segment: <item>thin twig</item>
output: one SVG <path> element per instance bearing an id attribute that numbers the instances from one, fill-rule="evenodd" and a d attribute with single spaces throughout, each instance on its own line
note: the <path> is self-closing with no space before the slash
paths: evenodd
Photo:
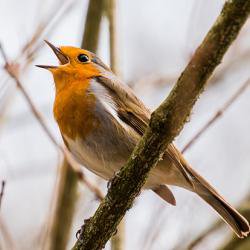
<path id="1" fill-rule="evenodd" d="M 110 58 L 110 66 L 112 70 L 116 75 L 120 75 L 119 69 L 118 56 L 119 58 L 117 39 L 117 27 L 116 14 L 117 10 L 116 5 L 117 5 L 116 0 L 107 0 L 107 6 L 106 10 L 109 23 L 109 38 Z"/>
<path id="2" fill-rule="evenodd" d="M 54 206 L 50 228 L 48 231 L 49 242 L 48 240 L 49 246 L 45 248 L 49 250 L 54 250 L 58 249 L 62 250 L 66 248 L 73 219 L 74 212 L 77 199 L 77 189 L 78 179 L 77 175 L 64 157 L 64 161 L 59 170 L 59 176 L 57 188 L 56 193 L 56 197 L 52 200 L 55 200 Z M 63 222 L 63 226 L 61 225 Z"/>
<path id="3" fill-rule="evenodd" d="M 1 208 L 2 202 L 4 194 L 6 181 L 4 180 L 1 181 L 0 197 L 0 210 Z"/>
<path id="4" fill-rule="evenodd" d="M 110 66 L 112 70 L 116 75 L 120 75 L 119 68 L 118 59 L 119 53 L 118 53 L 117 32 L 117 24 L 116 17 L 117 11 L 116 4 L 116 0 L 107 0 L 106 3 L 106 12 L 109 24 L 109 37 L 110 59 Z M 111 237 L 111 250 L 123 250 L 125 247 L 125 218 L 123 218 L 123 219 L 119 224 L 117 228 L 116 234 Z"/>
<path id="5" fill-rule="evenodd" d="M 1 249 L 6 249 L 10 250 L 17 249 L 14 242 L 13 238 L 11 236 L 10 231 L 7 226 L 5 222 L 1 216 L 0 214 L 0 229 L 1 235 L 3 239 L 4 247 L 1 243 L 0 248 Z"/>
<path id="6" fill-rule="evenodd" d="M 86 20 L 81 44 L 81 48 L 82 48 L 95 52 L 97 51 L 100 28 L 100 25 L 103 14 L 105 0 L 89 0 L 89 2 Z"/>
<path id="7" fill-rule="evenodd" d="M 246 90 L 250 83 L 250 80 L 248 79 L 225 103 L 220 109 L 216 111 L 216 112 L 201 129 L 196 133 L 184 147 L 182 150 L 182 153 L 191 148 L 198 139 L 216 122 L 235 101 L 239 98 L 242 93 Z"/>
<path id="8" fill-rule="evenodd" d="M 41 40 L 41 36 L 47 36 L 52 32 L 54 27 L 55 27 L 59 20 L 61 20 L 60 17 L 73 6 L 74 0 L 70 0 L 72 1 L 67 1 L 67 3 L 65 4 L 60 3 L 62 7 L 56 6 L 56 9 L 52 9 L 47 19 L 39 24 L 31 37 L 24 45 L 20 51 L 17 57 L 13 60 L 20 70 L 20 71 L 24 72 L 28 67 L 33 60 L 34 60 L 34 56 L 37 51 L 45 44 L 38 41 Z M 5 112 L 6 114 L 6 110 L 8 106 L 8 103 L 14 98 L 11 98 L 13 93 L 12 88 L 10 89 L 6 87 L 5 88 L 5 98 L 4 105 L 1 106 L 0 116 L 2 117 Z M 10 78 L 6 78 L 8 79 L 3 80 L 3 86 L 7 86 L 7 80 Z M 26 61 L 22 63 L 21 62 L 22 60 Z"/>
<path id="9" fill-rule="evenodd" d="M 91 192 L 92 191 L 95 195 L 97 200 L 98 199 L 99 201 L 103 200 L 104 196 L 103 192 L 95 185 L 91 182 L 84 176 L 83 178 L 84 182 Z"/>

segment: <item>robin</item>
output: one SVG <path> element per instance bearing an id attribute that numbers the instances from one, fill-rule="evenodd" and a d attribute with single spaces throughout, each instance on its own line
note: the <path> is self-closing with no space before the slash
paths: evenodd
<path id="1" fill-rule="evenodd" d="M 53 74 L 56 90 L 54 105 L 54 116 L 58 124 L 61 134 L 66 146 L 78 162 L 99 176 L 107 180 L 111 179 L 118 170 L 124 165 L 143 134 L 149 122 L 151 112 L 135 95 L 129 87 L 121 82 L 118 78 L 95 54 L 83 49 L 67 46 L 63 46 L 59 48 L 47 42 L 59 60 L 60 66 L 36 65 L 48 70 Z M 190 166 L 176 147 L 170 143 L 162 159 L 150 173 L 144 188 L 152 190 L 163 199 L 174 206 L 176 203 L 174 196 L 168 186 L 172 185 L 184 188 L 197 194 L 214 209 L 217 211 L 222 218 L 232 229 L 238 237 L 242 238 L 248 235 L 250 230 L 248 221 L 239 213 L 202 177 Z"/>

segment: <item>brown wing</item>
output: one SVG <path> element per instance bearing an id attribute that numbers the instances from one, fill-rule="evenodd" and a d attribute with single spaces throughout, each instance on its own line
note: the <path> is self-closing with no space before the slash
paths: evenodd
<path id="1" fill-rule="evenodd" d="M 151 112 L 134 94 L 130 88 L 122 83 L 117 79 L 110 80 L 109 78 L 103 77 L 97 77 L 96 80 L 104 86 L 109 92 L 116 106 L 118 117 L 127 124 L 131 126 L 138 134 L 143 135 L 144 132 L 148 124 L 150 117 Z"/>
<path id="2" fill-rule="evenodd" d="M 100 83 L 109 91 L 116 106 L 119 118 L 135 130 L 138 134 L 143 135 L 144 132 L 149 122 L 150 116 L 150 110 L 146 108 L 146 106 L 136 97 L 132 91 L 128 86 L 121 83 L 117 78 L 113 78 L 111 81 L 110 78 L 102 77 L 98 77 L 97 80 Z M 187 181 L 192 187 L 192 181 L 185 168 L 181 163 L 179 155 L 179 151 L 175 148 L 173 144 L 170 144 L 166 151 L 165 156 L 169 157 L 175 165 L 183 175 Z"/>

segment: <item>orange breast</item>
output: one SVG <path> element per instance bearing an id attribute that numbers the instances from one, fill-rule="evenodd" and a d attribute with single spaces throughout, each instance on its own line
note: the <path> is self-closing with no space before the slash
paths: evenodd
<path id="1" fill-rule="evenodd" d="M 96 98 L 93 93 L 89 92 L 88 89 L 90 84 L 88 79 L 83 82 L 75 82 L 70 84 L 58 93 L 56 95 L 54 106 L 54 115 L 62 134 L 74 140 L 78 135 L 83 141 L 85 137 L 99 127 L 100 122 L 97 118 L 94 113 L 96 102 Z"/>

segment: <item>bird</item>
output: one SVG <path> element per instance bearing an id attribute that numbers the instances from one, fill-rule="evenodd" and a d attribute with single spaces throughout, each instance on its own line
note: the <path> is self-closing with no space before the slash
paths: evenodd
<path id="1" fill-rule="evenodd" d="M 108 181 L 113 177 L 126 162 L 149 124 L 151 112 L 127 85 L 123 83 L 97 55 L 87 50 L 70 46 L 63 46 L 57 47 L 50 42 L 45 41 L 59 59 L 59 65 L 55 66 L 49 65 L 35 65 L 41 68 L 47 69 L 52 73 L 55 85 L 55 95 L 53 112 L 64 142 L 76 161 L 100 177 Z M 176 200 L 169 186 L 177 186 L 197 194 L 201 198 L 212 207 L 231 228 L 238 237 L 243 238 L 250 234 L 249 222 L 235 209 L 200 175 L 195 171 L 173 143 L 168 146 L 161 159 L 151 171 L 143 189 L 150 189 L 161 198 L 172 205 L 176 205 Z"/>

